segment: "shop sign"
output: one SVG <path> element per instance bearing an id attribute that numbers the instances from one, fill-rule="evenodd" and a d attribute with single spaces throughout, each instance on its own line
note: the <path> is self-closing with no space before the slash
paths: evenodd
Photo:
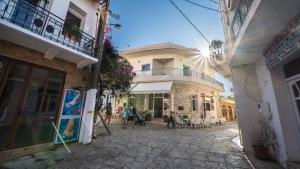
<path id="1" fill-rule="evenodd" d="M 61 108 L 60 119 L 58 129 L 60 134 L 65 142 L 68 142 L 78 140 L 80 128 L 80 124 L 83 108 L 84 97 L 85 93 L 77 90 L 66 89 L 64 96 L 63 103 Z M 62 142 L 58 136 L 56 135 L 55 143 L 58 144 L 62 143 Z"/>
<path id="2" fill-rule="evenodd" d="M 300 49 L 300 18 L 297 18 L 297 19 L 290 23 L 285 30 L 281 32 L 281 33 L 272 43 L 268 49 L 264 51 L 265 60 L 266 64 L 269 69 L 275 66 L 282 61 L 293 54 L 298 50 Z"/>

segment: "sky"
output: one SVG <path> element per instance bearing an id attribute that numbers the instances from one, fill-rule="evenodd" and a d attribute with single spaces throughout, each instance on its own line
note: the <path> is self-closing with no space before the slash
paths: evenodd
<path id="1" fill-rule="evenodd" d="M 119 30 L 113 29 L 111 33 L 113 45 L 120 51 L 135 47 L 151 44 L 169 42 L 181 45 L 186 47 L 199 49 L 203 55 L 209 55 L 208 44 L 205 40 L 168 0 L 110 0 L 110 10 L 114 13 L 120 15 L 120 19 L 118 20 L 112 18 L 109 23 L 119 23 L 123 26 Z M 172 0 L 202 33 L 203 33 L 208 40 L 218 39 L 224 41 L 223 27 L 221 21 L 220 13 L 202 8 L 194 5 L 184 0 Z M 208 0 L 189 0 L 194 2 L 211 8 L 218 9 L 218 5 Z M 226 92 L 229 92 L 233 85 L 227 80 L 221 77 L 222 76 L 217 74 L 216 79 L 224 83 Z"/>

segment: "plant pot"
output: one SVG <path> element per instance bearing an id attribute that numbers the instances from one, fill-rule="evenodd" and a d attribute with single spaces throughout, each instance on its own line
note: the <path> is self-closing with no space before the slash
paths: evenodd
<path id="1" fill-rule="evenodd" d="M 163 117 L 163 122 L 166 123 L 168 122 L 168 117 L 169 116 L 165 115 Z"/>
<path id="2" fill-rule="evenodd" d="M 268 153 L 268 149 L 262 145 L 253 145 L 254 153 L 255 153 L 255 157 L 260 160 L 269 160 L 270 158 Z"/>

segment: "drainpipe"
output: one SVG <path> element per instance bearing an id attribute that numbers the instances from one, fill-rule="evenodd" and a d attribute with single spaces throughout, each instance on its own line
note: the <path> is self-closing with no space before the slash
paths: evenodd
<path id="1" fill-rule="evenodd" d="M 87 144 L 91 143 L 92 139 L 93 125 L 95 108 L 97 91 L 99 82 L 98 73 L 99 75 L 99 70 L 101 70 L 101 63 L 103 54 L 104 36 L 104 31 L 107 18 L 107 14 L 109 6 L 109 1 L 111 0 L 103 0 L 101 8 L 99 22 L 98 24 L 96 37 L 93 57 L 98 59 L 98 62 L 96 64 L 92 65 L 90 77 L 90 84 L 89 89 L 86 94 L 85 105 L 83 113 L 79 139 L 79 143 Z"/>

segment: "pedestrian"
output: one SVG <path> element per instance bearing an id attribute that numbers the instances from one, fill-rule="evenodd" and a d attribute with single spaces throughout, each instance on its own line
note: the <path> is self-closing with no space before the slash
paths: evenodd
<path id="1" fill-rule="evenodd" d="M 122 113 L 122 127 L 125 129 L 127 126 L 128 121 L 128 117 L 129 113 L 127 108 L 126 107 Z"/>
<path id="2" fill-rule="evenodd" d="M 174 129 L 175 127 L 175 122 L 173 117 L 171 113 L 168 118 L 167 128 L 170 128 L 170 123 Z"/>
<path id="3" fill-rule="evenodd" d="M 112 117 L 112 110 L 111 103 L 107 103 L 109 104 L 106 106 L 106 110 L 105 123 L 108 119 L 108 123 L 109 125 Z"/>
<path id="4" fill-rule="evenodd" d="M 138 124 L 138 119 L 136 109 L 133 105 L 132 110 L 132 114 L 133 120 L 132 118 L 133 122 L 132 128 L 134 128 L 134 126 Z"/>

